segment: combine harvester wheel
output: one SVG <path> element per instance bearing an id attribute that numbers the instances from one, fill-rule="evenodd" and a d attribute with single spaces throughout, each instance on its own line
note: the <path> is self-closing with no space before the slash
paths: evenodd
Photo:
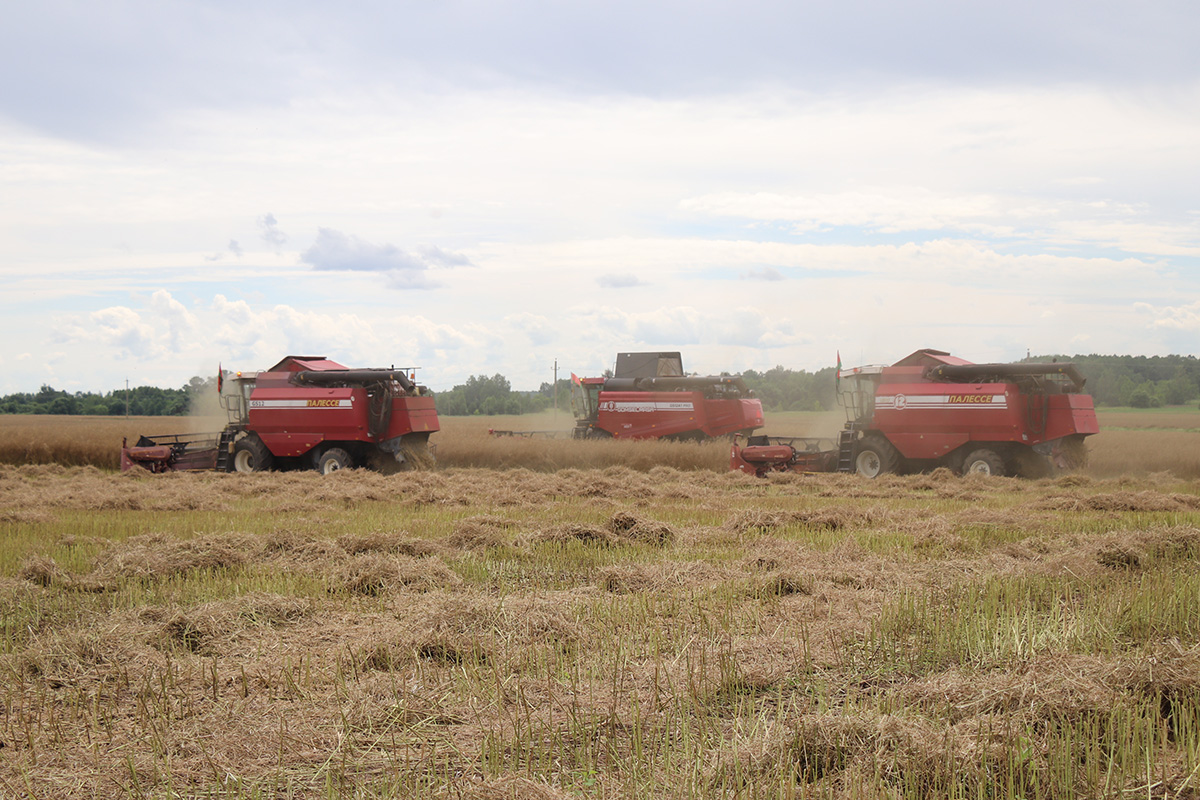
<path id="1" fill-rule="evenodd" d="M 970 452 L 964 461 L 962 469 L 962 475 L 978 474 L 997 477 L 1002 477 L 1006 475 L 1004 462 L 1000 455 L 993 450 L 984 448 Z"/>
<path id="2" fill-rule="evenodd" d="M 860 444 L 855 461 L 856 472 L 863 477 L 875 478 L 883 474 L 895 472 L 900 458 L 894 446 L 882 438 L 874 437 L 868 437 Z"/>
<path id="3" fill-rule="evenodd" d="M 350 454 L 345 449 L 335 447 L 327 450 L 320 456 L 318 463 L 318 471 L 323 475 L 327 475 L 333 472 L 343 469 L 351 469 L 354 465 L 353 460 Z"/>
<path id="4" fill-rule="evenodd" d="M 273 456 L 262 441 L 256 436 L 250 435 L 239 440 L 235 446 L 233 459 L 235 472 L 244 473 L 249 473 L 269 471 L 273 464 Z"/>

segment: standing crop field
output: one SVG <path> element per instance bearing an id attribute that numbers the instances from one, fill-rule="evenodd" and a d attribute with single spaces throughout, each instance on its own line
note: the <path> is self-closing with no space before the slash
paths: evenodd
<path id="1" fill-rule="evenodd" d="M 729 464 L 728 442 L 721 440 L 703 444 L 653 441 L 631 442 L 572 441 L 569 436 L 573 421 L 569 413 L 498 417 L 443 417 L 442 430 L 431 437 L 438 464 L 443 467 L 508 469 L 517 468 L 544 471 L 573 468 L 583 469 L 619 466 L 645 471 L 661 465 L 683 470 L 726 471 Z M 117 469 L 122 438 L 135 442 L 139 434 L 217 432 L 226 424 L 223 418 L 144 417 L 140 418 L 0 415 L 0 464 L 54 464 Z M 1090 463 L 1083 473 L 1097 478 L 1168 473 L 1180 478 L 1200 478 L 1200 411 L 1177 410 L 1142 412 L 1100 412 L 1101 434 L 1089 437 Z M 835 438 L 845 416 L 840 413 L 787 412 L 769 414 L 763 434 Z M 489 428 L 558 432 L 560 437 L 527 439 L 489 436 Z"/>
<path id="2" fill-rule="evenodd" d="M 848 475 L 753 477 L 706 468 L 445 468 L 387 476 L 360 471 L 255 475 L 113 473 L 86 466 L 0 466 L 0 796 L 20 798 L 792 798 L 1200 797 L 1200 483 L 1165 473 L 1105 479 L 1082 474 L 1038 482 L 935 474 L 864 480 Z"/>

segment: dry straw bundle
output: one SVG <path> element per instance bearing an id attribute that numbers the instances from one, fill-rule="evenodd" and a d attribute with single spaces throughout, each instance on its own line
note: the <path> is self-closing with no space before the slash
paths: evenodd
<path id="1" fill-rule="evenodd" d="M 559 469 L 458 467 L 398 474 L 121 475 L 91 467 L 0 467 L 0 785 L 36 796 L 83 798 L 139 790 L 142 796 L 405 797 L 998 796 L 1093 797 L 1116 793 L 1187 798 L 1196 792 L 1200 657 L 1195 609 L 1200 599 L 1200 484 L 1181 478 L 1072 476 L 1038 481 L 966 479 L 943 472 L 866 481 L 846 475 L 751 477 L 715 469 L 617 464 Z"/>

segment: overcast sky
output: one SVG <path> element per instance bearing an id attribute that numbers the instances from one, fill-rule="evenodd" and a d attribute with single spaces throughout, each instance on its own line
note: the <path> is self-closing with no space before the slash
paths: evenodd
<path id="1" fill-rule="evenodd" d="M 473 375 L 501 373 L 522 390 L 559 376 L 599 374 L 624 350 L 680 349 L 689 372 L 797 369 L 893 361 L 920 347 L 940 347 L 973 361 L 1006 361 L 1044 353 L 1199 354 L 1200 329 L 1200 5 L 1193 1 L 779 2 L 310 2 L 62 2 L 8 3 L 0 33 L 0 287 L 0 393 L 55 388 L 104 392 L 130 383 L 176 386 L 218 368 L 259 369 L 290 353 L 328 356 L 351 366 L 418 366 L 420 381 L 443 391 Z"/>

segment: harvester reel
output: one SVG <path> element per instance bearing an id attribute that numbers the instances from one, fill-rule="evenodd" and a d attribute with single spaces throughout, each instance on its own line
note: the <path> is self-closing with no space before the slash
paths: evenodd
<path id="1" fill-rule="evenodd" d="M 273 464 L 273 456 L 263 442 L 256 436 L 252 434 L 239 440 L 234 447 L 233 462 L 235 471 L 241 473 L 249 473 L 269 471 Z"/>
<path id="2" fill-rule="evenodd" d="M 861 476 L 873 479 L 883 474 L 895 472 L 899 461 L 899 454 L 891 444 L 885 440 L 873 436 L 865 439 L 860 443 L 855 460 L 855 471 Z"/>
<path id="3" fill-rule="evenodd" d="M 1006 474 L 1004 462 L 1000 455 L 991 449 L 981 448 L 968 454 L 963 463 L 962 471 L 963 475 L 977 474 L 1000 477 Z"/>

